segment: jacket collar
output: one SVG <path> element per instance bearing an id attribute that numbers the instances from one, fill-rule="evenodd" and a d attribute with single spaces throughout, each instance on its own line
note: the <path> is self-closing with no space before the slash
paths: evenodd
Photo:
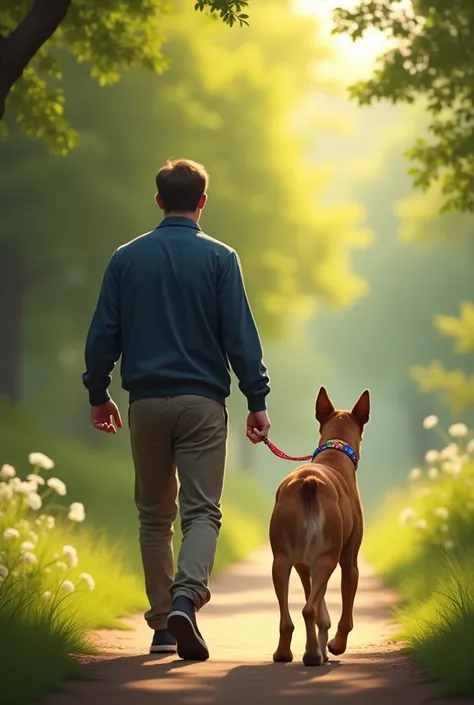
<path id="1" fill-rule="evenodd" d="M 193 219 L 185 217 L 179 216 L 169 216 L 164 218 L 157 228 L 168 227 L 186 227 L 192 229 L 196 231 L 200 231 L 201 229 L 198 223 L 196 223 Z"/>

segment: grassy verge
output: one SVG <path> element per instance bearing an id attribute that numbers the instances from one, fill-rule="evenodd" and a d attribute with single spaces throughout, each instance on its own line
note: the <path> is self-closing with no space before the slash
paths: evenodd
<path id="1" fill-rule="evenodd" d="M 68 655 L 72 651 L 77 651 L 79 647 L 77 639 L 71 637 L 70 630 L 59 625 L 53 626 L 48 618 L 41 618 L 30 614 L 20 618 L 16 615 L 6 614 L 3 610 L 0 614 L 0 631 L 1 635 L 0 646 L 0 673 L 2 692 L 2 702 L 6 705 L 30 705 L 35 702 L 39 696 L 56 689 L 64 680 L 84 678 L 86 674 L 83 668 Z M 82 646 L 80 650 L 84 651 L 86 647 Z"/>
<path id="2" fill-rule="evenodd" d="M 21 481 L 9 476 L 10 468 L 0 482 L 0 679 L 2 691 L 1 701 L 6 705 L 30 705 L 40 695 L 59 686 L 62 680 L 87 675 L 68 654 L 93 652 L 86 634 L 95 628 L 121 627 L 120 619 L 146 607 L 138 545 L 138 526 L 133 500 L 133 470 L 129 454 L 94 451 L 83 446 L 31 431 L 17 420 L 4 424 L 0 432 L 0 452 L 3 460 L 16 467 L 23 483 L 34 469 L 26 464 L 25 437 L 35 450 L 44 450 L 55 462 L 55 468 L 39 470 L 46 483 L 28 488 L 17 484 Z M 240 560 L 265 540 L 271 503 L 252 479 L 244 475 L 228 473 L 223 501 L 224 519 L 215 569 L 216 573 L 233 561 Z M 76 522 L 67 519 L 71 502 L 85 504 L 85 522 L 80 511 Z M 47 481 L 58 472 L 67 487 L 67 495 L 57 482 L 53 483 L 60 493 L 47 486 Z M 179 546 L 180 534 L 178 525 L 175 536 L 175 548 Z M 29 495 L 39 495 L 43 505 L 37 509 L 38 499 Z M 50 522 L 44 517 L 56 516 L 55 526 Z"/>
<path id="3" fill-rule="evenodd" d="M 429 678 L 438 682 L 443 693 L 449 696 L 474 697 L 474 671 L 472 667 L 472 655 L 474 648 L 474 552 L 472 544 L 474 533 L 474 443 L 463 434 L 455 443 L 450 441 L 442 451 L 427 451 L 427 467 L 412 469 L 410 483 L 406 490 L 390 498 L 370 527 L 366 538 L 364 552 L 386 582 L 397 588 L 402 600 L 398 617 L 408 650 Z"/>

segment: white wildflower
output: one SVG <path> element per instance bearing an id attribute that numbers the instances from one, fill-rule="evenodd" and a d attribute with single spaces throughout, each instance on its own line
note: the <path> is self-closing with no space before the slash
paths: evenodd
<path id="1" fill-rule="evenodd" d="M 85 583 L 90 591 L 93 591 L 95 588 L 95 581 L 93 577 L 89 574 L 87 573 L 83 573 L 79 576 L 79 580 Z"/>
<path id="2" fill-rule="evenodd" d="M 44 524 L 46 528 L 46 529 L 50 530 L 54 529 L 55 525 L 55 519 L 53 516 L 49 515 L 45 517 Z"/>
<path id="3" fill-rule="evenodd" d="M 421 469 L 415 467 L 415 468 L 412 469 L 409 474 L 409 478 L 413 480 L 413 479 L 417 479 L 421 477 L 422 473 Z"/>
<path id="4" fill-rule="evenodd" d="M 443 459 L 452 460 L 457 458 L 459 454 L 459 449 L 457 443 L 449 443 L 440 453 L 440 458 Z"/>
<path id="5" fill-rule="evenodd" d="M 425 460 L 427 464 L 431 464 L 435 462 L 440 458 L 440 452 L 434 449 L 431 449 L 426 452 L 425 456 Z"/>
<path id="6" fill-rule="evenodd" d="M 23 552 L 31 552 L 35 550 L 35 545 L 30 541 L 23 541 L 20 546 L 20 550 Z"/>
<path id="7" fill-rule="evenodd" d="M 28 459 L 30 464 L 36 467 L 40 468 L 44 470 L 51 470 L 54 466 L 54 461 L 44 454 L 39 452 L 34 452 L 29 454 Z"/>
<path id="8" fill-rule="evenodd" d="M 27 499 L 27 503 L 30 508 L 35 511 L 39 510 L 41 508 L 42 504 L 42 500 L 40 496 L 37 492 L 32 492 L 28 495 Z"/>
<path id="9" fill-rule="evenodd" d="M 34 544 L 38 543 L 39 538 L 37 534 L 33 531 L 30 531 L 28 534 L 28 539 Z"/>
<path id="10" fill-rule="evenodd" d="M 78 523 L 82 523 L 85 519 L 86 515 L 85 514 L 85 509 L 83 504 L 79 502 L 75 502 L 70 505 L 69 509 L 68 518 L 72 521 Z"/>
<path id="11" fill-rule="evenodd" d="M 26 496 L 33 492 L 36 492 L 37 487 L 35 483 L 23 481 L 16 485 L 15 486 L 15 491 L 20 494 L 22 494 Z"/>
<path id="12" fill-rule="evenodd" d="M 443 545 L 445 549 L 449 550 L 453 549 L 454 545 L 454 542 L 451 540 L 446 540 Z"/>
<path id="13" fill-rule="evenodd" d="M 442 465 L 443 471 L 453 476 L 458 476 L 462 471 L 462 467 L 463 467 L 461 462 L 451 461 L 445 461 Z"/>
<path id="14" fill-rule="evenodd" d="M 0 469 L 0 478 L 3 479 L 9 479 L 15 477 L 16 473 L 14 467 L 8 464 L 4 464 Z"/>
<path id="15" fill-rule="evenodd" d="M 438 469 L 434 467 L 430 467 L 427 472 L 428 476 L 430 479 L 435 479 L 437 476 L 438 478 L 439 473 Z"/>
<path id="16" fill-rule="evenodd" d="M 17 489 L 22 483 L 21 479 L 17 477 L 13 477 L 13 478 L 9 480 L 9 485 L 14 493 Z"/>
<path id="17" fill-rule="evenodd" d="M 13 495 L 13 489 L 10 485 L 3 482 L 0 482 L 0 500 L 4 499 L 8 500 L 7 501 L 11 499 Z"/>
<path id="18" fill-rule="evenodd" d="M 68 566 L 65 562 L 61 561 L 59 561 L 56 563 L 56 567 L 60 570 L 64 572 L 65 572 L 68 570 Z"/>
<path id="19" fill-rule="evenodd" d="M 451 425 L 448 431 L 449 435 L 450 435 L 454 438 L 461 438 L 467 435 L 469 431 L 467 426 L 463 423 L 456 423 Z"/>
<path id="20" fill-rule="evenodd" d="M 399 523 L 402 525 L 407 525 L 416 519 L 416 512 L 411 508 L 408 507 L 403 510 L 402 511 L 399 516 Z"/>
<path id="21" fill-rule="evenodd" d="M 17 523 L 17 527 L 20 532 L 21 533 L 26 534 L 29 532 L 30 528 L 30 522 L 24 519 L 22 519 Z"/>
<path id="22" fill-rule="evenodd" d="M 427 528 L 428 525 L 426 520 L 421 518 L 422 519 L 418 519 L 415 523 L 415 527 L 423 530 Z"/>
<path id="23" fill-rule="evenodd" d="M 434 509 L 434 514 L 439 518 L 446 521 L 449 517 L 449 510 L 445 507 L 438 507 Z"/>
<path id="24" fill-rule="evenodd" d="M 9 573 L 9 571 L 7 567 L 3 565 L 0 564 L 0 583 L 4 581 L 8 575 Z"/>
<path id="25" fill-rule="evenodd" d="M 73 546 L 69 545 L 64 545 L 62 550 L 62 554 L 68 557 L 72 555 L 77 555 L 77 551 Z"/>
<path id="26" fill-rule="evenodd" d="M 51 591 L 47 591 L 43 593 L 42 597 L 46 600 L 48 600 L 48 601 L 52 599 L 53 595 Z"/>
<path id="27" fill-rule="evenodd" d="M 433 415 L 429 415 L 431 416 L 426 417 L 423 422 L 423 427 L 426 429 L 431 429 L 437 426 L 439 420 L 437 416 Z"/>
<path id="28" fill-rule="evenodd" d="M 20 534 L 18 530 L 15 528 L 7 528 L 3 533 L 3 539 L 6 541 L 13 539 L 17 539 L 20 538 Z"/>
<path id="29" fill-rule="evenodd" d="M 62 551 L 63 555 L 67 558 L 70 565 L 72 569 L 77 567 L 79 561 L 77 553 L 77 550 L 73 547 L 69 545 L 65 545 Z"/>
<path id="30" fill-rule="evenodd" d="M 61 496 L 65 496 L 67 492 L 65 483 L 59 479 L 54 477 L 47 480 L 47 486 L 54 490 L 57 494 Z"/>
<path id="31" fill-rule="evenodd" d="M 61 586 L 64 591 L 69 594 L 70 593 L 74 592 L 75 588 L 74 584 L 70 581 L 67 580 L 63 582 Z"/>
<path id="32" fill-rule="evenodd" d="M 44 486 L 45 482 L 44 478 L 37 474 L 29 474 L 26 479 L 30 482 L 35 483 L 38 487 L 39 485 Z"/>
<path id="33" fill-rule="evenodd" d="M 52 573 L 53 572 L 51 567 L 47 566 L 48 567 L 45 567 L 43 572 L 47 575 L 51 575 Z"/>
<path id="34" fill-rule="evenodd" d="M 467 445 L 467 449 L 468 453 L 473 454 L 474 454 L 474 439 L 473 439 L 469 441 Z"/>
<path id="35" fill-rule="evenodd" d="M 24 552 L 22 555 L 22 560 L 25 564 L 30 565 L 37 563 L 37 558 L 33 553 L 29 552 Z"/>

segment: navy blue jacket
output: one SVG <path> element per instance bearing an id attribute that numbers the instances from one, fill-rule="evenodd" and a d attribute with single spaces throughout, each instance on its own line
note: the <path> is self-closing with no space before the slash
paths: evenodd
<path id="1" fill-rule="evenodd" d="M 130 402 L 141 398 L 194 394 L 212 398 L 223 404 L 230 393 L 230 365 L 239 380 L 239 387 L 247 399 L 249 411 L 260 411 L 266 409 L 266 397 L 270 390 L 267 372 L 262 360 L 262 347 L 245 291 L 238 255 L 232 248 L 205 235 L 193 220 L 182 217 L 166 217 L 156 229 L 122 246 L 113 254 L 105 273 L 96 309 L 89 330 L 86 345 L 86 370 L 82 380 L 89 392 L 90 404 L 96 406 L 106 403 L 110 397 L 107 391 L 115 364 L 121 355 L 122 387 L 129 392 Z"/>

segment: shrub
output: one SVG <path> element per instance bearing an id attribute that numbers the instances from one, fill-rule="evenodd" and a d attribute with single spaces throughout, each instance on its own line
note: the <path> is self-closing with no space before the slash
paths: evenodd
<path id="1" fill-rule="evenodd" d="M 474 646 L 474 583 L 472 538 L 474 531 L 474 434 L 462 423 L 453 424 L 447 433 L 440 428 L 436 416 L 428 416 L 424 422 L 425 429 L 436 432 L 445 444 L 441 450 L 433 449 L 427 451 L 424 465 L 410 470 L 408 489 L 391 497 L 368 532 L 364 551 L 387 582 L 397 587 L 402 597 L 402 607 L 398 615 L 409 650 L 428 676 L 440 682 L 445 693 L 454 696 L 474 696 L 474 672 L 472 668 L 472 653 Z"/>

